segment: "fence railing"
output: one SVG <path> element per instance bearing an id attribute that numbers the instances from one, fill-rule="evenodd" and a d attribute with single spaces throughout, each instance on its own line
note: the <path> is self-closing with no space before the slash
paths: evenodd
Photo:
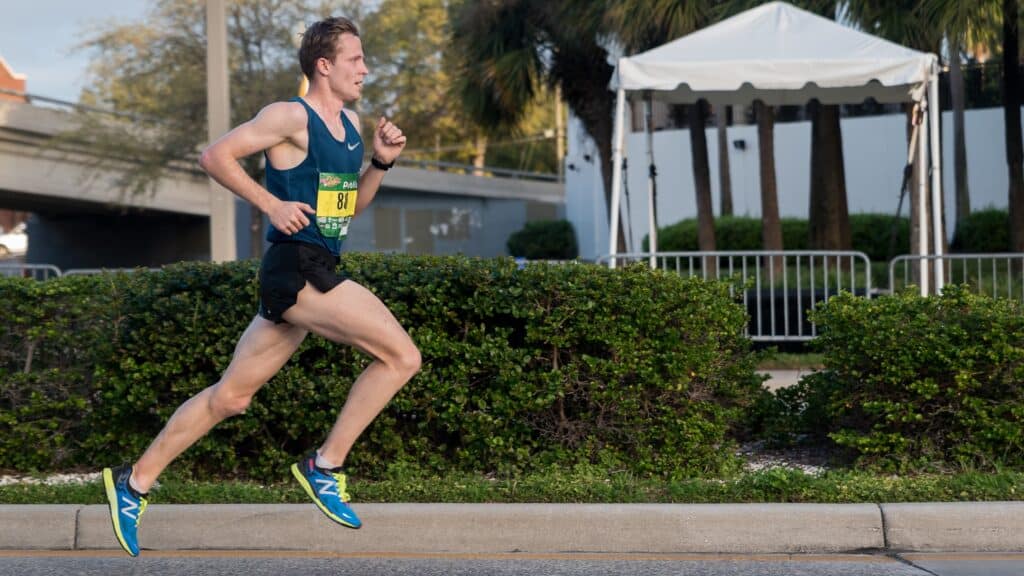
<path id="1" fill-rule="evenodd" d="M 807 317 L 807 312 L 842 290 L 870 298 L 873 294 L 870 259 L 863 253 L 854 251 L 717 251 L 713 252 L 672 252 L 615 254 L 616 265 L 636 263 L 653 264 L 656 268 L 673 271 L 688 277 L 698 276 L 704 279 L 731 280 L 733 294 L 741 299 L 750 316 L 747 333 L 751 339 L 759 341 L 807 341 L 817 336 L 817 330 Z M 598 263 L 609 263 L 612 257 L 606 256 L 598 259 Z"/>
<path id="2" fill-rule="evenodd" d="M 978 253 L 974 254 L 913 255 L 900 255 L 889 262 L 889 291 L 898 291 L 911 284 L 920 285 L 921 263 L 927 261 L 929 274 L 937 261 L 942 261 L 944 284 L 967 284 L 975 292 L 989 296 L 1024 300 L 1024 253 Z"/>
<path id="3" fill-rule="evenodd" d="M 32 278 L 38 280 L 46 280 L 62 276 L 62 271 L 55 266 L 46 264 L 28 264 L 12 262 L 0 262 L 0 276 L 9 277 L 19 277 Z"/>
<path id="4" fill-rule="evenodd" d="M 16 262 L 0 262 L 0 276 L 11 277 L 22 277 L 43 280 L 65 276 L 80 275 L 91 275 L 105 273 L 125 272 L 130 273 L 147 268 L 82 268 L 62 270 L 53 265 L 45 264 L 28 264 Z M 157 268 L 149 268 L 150 271 L 160 270 Z"/>

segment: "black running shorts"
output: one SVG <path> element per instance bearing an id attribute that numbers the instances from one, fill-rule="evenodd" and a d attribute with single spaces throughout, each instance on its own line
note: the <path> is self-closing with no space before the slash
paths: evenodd
<path id="1" fill-rule="evenodd" d="M 336 271 L 340 259 L 325 248 L 311 244 L 294 242 L 273 243 L 264 256 L 259 273 L 260 287 L 260 316 L 277 324 L 285 322 L 281 315 L 296 302 L 298 293 L 308 281 L 318 290 L 325 293 L 342 283 L 346 278 Z"/>

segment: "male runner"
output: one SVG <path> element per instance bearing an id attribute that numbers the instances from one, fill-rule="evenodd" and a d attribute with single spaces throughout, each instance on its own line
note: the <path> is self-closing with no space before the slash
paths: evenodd
<path id="1" fill-rule="evenodd" d="M 240 338 L 231 363 L 218 382 L 184 402 L 136 463 L 102 471 L 115 534 L 122 547 L 132 556 L 138 556 L 137 523 L 147 504 L 147 492 L 168 464 L 222 420 L 245 411 L 255 393 L 287 362 L 309 332 L 361 349 L 375 359 L 353 383 L 349 396 L 324 443 L 291 467 L 293 476 L 325 515 L 343 525 L 358 529 L 362 523 L 347 503 L 346 478 L 341 468 L 354 442 L 400 388 L 419 370 L 421 359 L 417 347 L 384 304 L 367 289 L 336 273 L 339 252 L 351 219 L 370 204 L 385 174 L 407 143 L 401 130 L 382 116 L 373 133 L 371 164 L 360 176 L 364 147 L 358 129 L 358 116 L 346 106 L 360 97 L 367 71 L 357 27 L 347 18 L 330 18 L 311 25 L 304 34 L 299 53 L 300 66 L 310 82 L 307 96 L 273 104 L 207 147 L 199 162 L 214 180 L 261 209 L 271 219 L 267 237 L 270 244 L 260 268 L 260 311 Z M 261 150 L 266 156 L 266 188 L 245 174 L 238 160 Z"/>

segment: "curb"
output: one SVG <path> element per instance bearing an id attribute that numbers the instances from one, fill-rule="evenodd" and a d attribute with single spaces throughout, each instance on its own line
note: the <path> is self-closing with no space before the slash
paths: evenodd
<path id="1" fill-rule="evenodd" d="M 1024 552 L 1024 502 L 982 502 L 976 503 L 864 504 L 362 504 L 357 507 L 366 524 L 359 531 L 338 527 L 309 505 L 154 505 L 149 508 L 140 534 L 146 550 L 309 550 L 346 553 L 417 553 L 440 552 L 485 553 L 525 552 L 530 553 L 589 552 L 643 553 L 829 553 L 863 551 L 920 552 Z M 93 550 L 116 549 L 106 505 L 0 505 L 0 549 Z"/>

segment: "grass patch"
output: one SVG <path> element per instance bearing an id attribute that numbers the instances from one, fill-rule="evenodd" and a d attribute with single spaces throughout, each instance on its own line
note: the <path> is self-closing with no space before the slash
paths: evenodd
<path id="1" fill-rule="evenodd" d="M 993 501 L 1024 500 L 1024 472 L 1004 472 L 990 473 L 966 472 L 938 475 L 882 476 L 856 471 L 834 471 L 815 476 L 795 470 L 776 469 L 742 474 L 730 479 L 695 479 L 680 481 L 636 478 L 628 474 L 606 474 L 594 469 L 582 468 L 571 472 L 555 472 L 505 479 L 458 475 L 439 477 L 408 475 L 380 481 L 351 481 L 348 489 L 356 502 L 524 503 L 529 502 L 552 503 L 835 503 Z M 264 485 L 237 481 L 206 483 L 169 478 L 151 492 L 151 502 L 159 504 L 254 503 L 306 503 L 306 495 L 293 483 Z M 103 504 L 102 482 L 53 486 L 29 484 L 0 486 L 0 504 Z"/>

